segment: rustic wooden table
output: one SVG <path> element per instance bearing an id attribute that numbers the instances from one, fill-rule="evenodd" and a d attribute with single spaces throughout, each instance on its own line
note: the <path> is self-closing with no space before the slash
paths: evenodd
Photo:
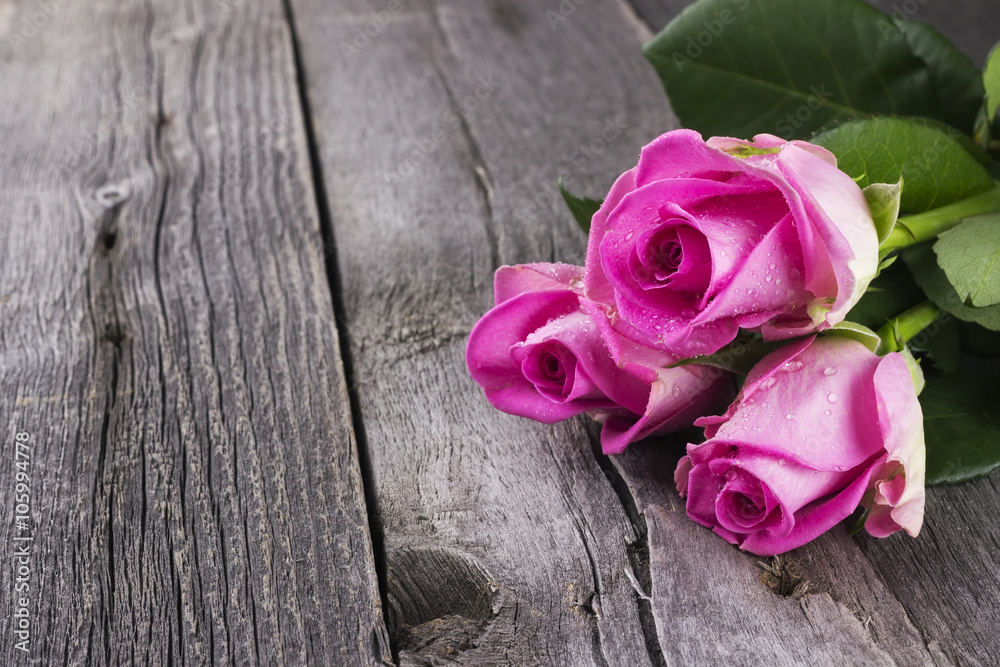
<path id="1" fill-rule="evenodd" d="M 585 241 L 557 198 L 555 182 L 564 173 L 574 190 L 598 196 L 635 160 L 639 146 L 678 124 L 638 46 L 686 3 L 648 0 L 372 0 L 0 0 L 0 423 L 4 442 L 0 499 L 10 518 L 0 522 L 0 665 L 283 665 L 452 664 L 581 665 L 988 665 L 1000 662 L 1000 477 L 932 490 L 920 539 L 848 537 L 843 526 L 781 560 L 747 556 L 688 520 L 671 481 L 679 441 L 646 442 L 613 459 L 598 453 L 595 428 L 582 419 L 550 427 L 495 412 L 466 374 L 462 356 L 469 328 L 491 303 L 492 272 L 499 264 L 546 260 L 582 262 Z M 940 26 L 980 63 L 1000 31 L 997 1 L 896 0 L 897 10 Z M 29 475 L 30 521 L 15 523 L 18 463 Z"/>

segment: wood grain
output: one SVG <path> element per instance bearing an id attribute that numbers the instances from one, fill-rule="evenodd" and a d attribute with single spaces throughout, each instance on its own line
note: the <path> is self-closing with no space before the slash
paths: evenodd
<path id="1" fill-rule="evenodd" d="M 636 594 L 627 574 L 635 531 L 592 452 L 592 443 L 578 421 L 550 428 L 493 411 L 466 373 L 462 354 L 470 327 L 490 304 L 495 264 L 541 258 L 581 259 L 584 240 L 554 198 L 558 164 L 622 113 L 629 126 L 631 104 L 652 102 L 666 124 L 665 102 L 656 88 L 618 77 L 631 69 L 646 83 L 635 30 L 618 7 L 593 4 L 592 14 L 551 31 L 541 8 L 528 3 L 407 3 L 376 32 L 380 3 L 339 2 L 334 10 L 320 14 L 318 1 L 294 1 L 297 26 L 344 292 L 346 324 L 377 496 L 377 515 L 385 535 L 390 624 L 402 664 L 435 664 L 446 659 L 469 664 L 659 664 L 659 649 L 653 636 L 650 653 Z M 643 131 L 625 126 L 602 152 L 613 168 L 631 161 Z M 539 82 L 556 82 L 565 74 L 577 80 L 572 99 L 562 87 L 540 95 Z M 585 47 L 602 23 L 601 53 Z M 593 162 L 576 183 L 591 186 L 582 179 L 608 167 Z M 639 100 L 618 99 L 620 90 L 639 91 Z M 341 54 L 343 43 L 359 45 L 359 53 Z M 374 36 L 353 41 L 367 24 Z"/>
<path id="2" fill-rule="evenodd" d="M 13 591 L 14 536 L 30 534 L 30 650 L 23 654 L 5 629 L 0 664 L 305 665 L 379 664 L 390 661 L 323 253 L 285 8 L 278 1 L 216 3 L 24 2 L 0 4 L 4 31 L 0 63 L 3 150 L 0 154 L 0 418 L 5 444 L 27 431 L 31 447 L 31 527 L 18 533 L 6 520 L 0 528 L 3 599 Z M 0 499 L 4 508 L 13 507 L 13 447 L 5 447 Z M 16 50 L 8 38 L 45 8 L 55 13 Z M 11 629 L 14 604 L 3 603 L 0 624 Z"/>
<path id="3" fill-rule="evenodd" d="M 343 283 L 346 321 L 389 566 L 390 628 L 403 664 L 462 663 L 624 664 L 943 665 L 981 661 L 998 646 L 970 615 L 969 596 L 986 569 L 997 567 L 987 546 L 960 561 L 922 540 L 854 541 L 840 528 L 778 562 L 741 553 L 687 519 L 671 481 L 682 440 L 663 440 L 638 447 L 611 461 L 593 451 L 594 428 L 578 421 L 547 428 L 493 412 L 465 375 L 461 345 L 474 320 L 489 307 L 490 271 L 496 264 L 543 260 L 582 261 L 583 240 L 552 195 L 557 175 L 570 172 L 574 191 L 598 197 L 650 138 L 675 126 L 654 75 L 638 57 L 638 45 L 651 35 L 628 7 L 583 3 L 562 14 L 557 3 L 501 2 L 474 6 L 444 1 L 405 3 L 401 12 L 378 18 L 385 5 L 346 2 L 336 17 L 299 24 L 305 71 Z M 933 568 L 919 568 L 921 548 L 933 550 L 926 561 L 970 567 L 953 573 L 961 598 L 940 611 L 912 590 L 927 589 Z M 566 609 L 597 611 L 592 638 Z M 496 76 L 498 90 L 467 106 L 482 82 Z M 610 142 L 594 142 L 611 120 L 625 128 Z M 987 508 L 1000 505 L 993 491 L 983 487 L 974 497 Z M 294 5 L 311 17 L 317 1 L 299 0 Z M 965 632 L 947 627 L 961 616 L 974 628 Z M 637 621 L 647 645 L 643 655 L 634 632 Z M 932 517 L 930 531 L 950 528 Z M 883 547 L 893 556 L 867 557 Z"/>
<path id="4" fill-rule="evenodd" d="M 560 174 L 574 192 L 599 197 L 653 136 L 677 126 L 658 81 L 643 61 L 638 46 L 686 3 L 501 0 L 217 0 L 210 2 L 0 2 L 0 390 L 0 423 L 10 456 L 0 475 L 0 504 L 15 507 L 15 433 L 29 433 L 31 522 L 0 525 L 0 590 L 13 599 L 22 549 L 29 549 L 31 643 L 25 656 L 6 633 L 0 664 L 188 664 L 989 665 L 1000 652 L 1000 491 L 996 478 L 931 490 L 922 537 L 850 538 L 842 526 L 778 561 L 744 554 L 688 520 L 671 478 L 685 438 L 652 439 L 611 460 L 598 452 L 596 427 L 583 418 L 547 427 L 491 409 L 464 369 L 463 350 L 470 327 L 491 304 L 493 271 L 502 262 L 582 261 L 585 242 L 557 197 Z M 913 18 L 930 18 L 977 58 L 1000 30 L 972 0 L 943 8 L 926 3 Z M 0 623 L 12 629 L 18 602 L 0 609 Z M 349 353 L 342 367 L 338 323 Z"/>

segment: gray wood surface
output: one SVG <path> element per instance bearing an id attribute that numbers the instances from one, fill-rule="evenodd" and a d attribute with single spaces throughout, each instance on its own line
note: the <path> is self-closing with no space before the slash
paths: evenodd
<path id="1" fill-rule="evenodd" d="M 380 2 L 341 2 L 333 9 L 318 1 L 294 2 L 298 31 L 342 279 L 346 325 L 377 498 L 376 513 L 385 535 L 390 625 L 402 665 L 457 659 L 466 664 L 652 664 L 643 630 L 652 631 L 651 619 L 644 619 L 626 571 L 636 533 L 593 453 L 580 421 L 552 428 L 503 415 L 488 406 L 464 369 L 463 354 L 468 330 L 491 302 L 495 263 L 556 256 L 580 260 L 583 240 L 553 198 L 557 159 L 566 157 L 580 140 L 600 133 L 606 118 L 629 110 L 623 100 L 611 108 L 587 102 L 589 83 L 630 70 L 646 80 L 639 52 L 616 47 L 636 43 L 635 27 L 622 20 L 621 7 L 592 4 L 597 14 L 553 33 L 532 4 L 409 3 L 351 60 L 336 51 L 384 7 Z M 564 51 L 573 76 L 584 76 L 573 100 L 540 92 L 539 86 L 564 76 L 551 54 Z M 612 61 L 578 43 L 594 17 L 606 21 Z M 658 91 L 627 78 L 619 84 L 639 92 L 668 121 Z M 629 160 L 631 149 L 615 147 L 611 163 Z M 450 114 L 454 105 L 466 106 L 461 121 Z M 534 213 L 528 201 L 545 196 L 545 203 Z M 631 128 L 627 144 L 636 145 L 641 133 Z M 598 113 L 579 113 L 586 105 Z"/>
<path id="2" fill-rule="evenodd" d="M 652 439 L 610 459 L 599 453 L 596 426 L 582 418 L 549 427 L 492 410 L 466 372 L 463 356 L 468 331 L 492 302 L 492 273 L 500 263 L 583 260 L 585 240 L 558 199 L 555 182 L 563 174 L 571 190 L 599 198 L 651 138 L 677 125 L 659 83 L 638 47 L 687 3 L 680 0 L 490 0 L 232 0 L 125 3 L 114 0 L 0 1 L 0 419 L 9 457 L 0 469 L 0 504 L 15 508 L 16 433 L 29 433 L 31 520 L 27 529 L 0 521 L 1 664 L 525 665 L 994 665 L 1000 650 L 1000 489 L 997 478 L 931 490 L 921 537 L 850 538 L 843 526 L 778 560 L 745 555 L 688 519 L 671 481 L 683 438 Z M 1000 31 L 993 2 L 928 2 L 913 17 L 931 20 L 979 60 Z M 29 548 L 31 652 L 15 649 L 17 557 Z M 45 10 L 48 17 L 33 33 L 23 26 Z"/>
<path id="3" fill-rule="evenodd" d="M 584 241 L 552 194 L 556 177 L 569 172 L 575 190 L 599 197 L 616 175 L 633 164 L 640 145 L 675 125 L 655 76 L 638 57 L 638 47 L 651 33 L 626 4 L 582 3 L 553 19 L 559 3 L 406 3 L 367 40 L 352 41 L 384 6 L 357 0 L 299 26 L 305 73 L 343 283 L 346 325 L 355 374 L 389 569 L 390 629 L 402 663 L 629 664 L 850 665 L 988 664 L 1000 645 L 989 633 L 999 607 L 994 578 L 998 553 L 979 541 L 969 557 L 962 523 L 946 511 L 935 517 L 932 510 L 962 493 L 995 515 L 1000 502 L 990 482 L 933 491 L 927 533 L 945 532 L 950 546 L 928 539 L 853 540 L 840 528 L 779 562 L 743 554 L 688 520 L 671 481 L 680 442 L 666 440 L 636 448 L 612 461 L 594 452 L 594 430 L 580 421 L 548 428 L 493 411 L 467 376 L 462 359 L 465 334 L 490 303 L 490 272 L 497 264 L 544 260 L 581 261 Z M 627 128 L 599 153 L 583 150 L 610 119 Z M 463 108 L 484 79 L 497 78 L 497 91 Z M 774 594 L 765 568 L 800 586 Z M 296 0 L 297 14 L 319 17 L 319 0 Z M 922 599 L 946 578 L 954 599 Z M 338 60 L 330 47 L 347 43 L 360 47 Z M 461 109 L 462 123 L 449 123 L 449 107 Z M 980 524 L 979 513 L 964 513 L 964 526 Z M 969 607 L 981 604 L 982 624 Z"/>
<path id="4" fill-rule="evenodd" d="M 0 108 L 4 109 L 0 157 L 0 411 L 4 452 L 0 489 L 5 518 L 14 506 L 15 433 L 30 433 L 31 528 L 22 532 L 6 518 L 0 525 L 1 665 L 362 665 L 390 660 L 340 359 L 286 13 L 279 1 L 122 3 L 118 1 L 0 3 Z M 24 544 L 29 550 L 30 651 L 18 651 L 12 629 L 15 553 Z M 46 6 L 55 7 L 50 18 L 16 50 L 9 39 Z"/>

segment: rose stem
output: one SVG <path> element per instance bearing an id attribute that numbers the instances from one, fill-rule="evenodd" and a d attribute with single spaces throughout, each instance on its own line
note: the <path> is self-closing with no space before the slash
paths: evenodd
<path id="1" fill-rule="evenodd" d="M 945 206 L 917 214 L 900 218 L 890 234 L 881 245 L 883 253 L 891 249 L 900 249 L 932 238 L 958 224 L 962 219 L 972 216 L 991 212 L 1000 211 L 1000 187 L 995 187 L 986 192 Z"/>
<path id="2" fill-rule="evenodd" d="M 880 328 L 877 333 L 882 341 L 886 352 L 895 352 L 901 350 L 903 345 L 935 321 L 944 312 L 929 300 L 917 305 L 891 320 Z"/>

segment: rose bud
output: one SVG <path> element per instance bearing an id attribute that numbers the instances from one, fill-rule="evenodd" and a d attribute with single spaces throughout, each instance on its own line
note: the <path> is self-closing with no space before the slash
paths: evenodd
<path id="1" fill-rule="evenodd" d="M 605 454 L 621 453 L 631 441 L 689 427 L 695 418 L 723 407 L 733 396 L 732 376 L 714 369 L 697 366 L 666 368 L 677 359 L 658 351 L 647 349 L 626 340 L 620 341 L 620 364 L 613 360 L 595 324 L 581 305 L 583 268 L 560 264 L 535 264 L 501 267 L 495 274 L 495 307 L 485 314 L 471 332 L 465 357 L 473 379 L 484 388 L 488 401 L 499 410 L 550 424 L 587 412 L 603 423 L 601 439 Z"/>
<path id="2" fill-rule="evenodd" d="M 836 166 L 836 159 L 829 151 L 802 141 L 787 142 L 773 135 L 757 135 L 754 142 L 718 137 L 705 141 L 691 129 L 666 132 L 643 149 L 637 166 L 619 177 L 592 221 L 586 263 L 586 296 L 602 306 L 593 312 L 603 330 L 610 327 L 638 343 L 684 357 L 713 353 L 734 339 L 740 328 L 758 331 L 768 340 L 789 338 L 830 327 L 843 320 L 877 272 L 878 236 L 866 199 L 856 183 Z"/>
<path id="3" fill-rule="evenodd" d="M 700 418 L 695 424 L 705 427 L 706 442 L 699 445 L 689 444 L 674 477 L 690 518 L 747 551 L 764 556 L 782 553 L 812 540 L 852 514 L 860 504 L 869 510 L 865 524 L 868 533 L 881 538 L 902 529 L 916 537 L 923 520 L 925 456 L 921 410 L 907 364 L 899 352 L 879 357 L 861 343 L 844 337 L 810 337 L 789 343 L 764 358 L 751 371 L 737 399 L 723 416 Z"/>

